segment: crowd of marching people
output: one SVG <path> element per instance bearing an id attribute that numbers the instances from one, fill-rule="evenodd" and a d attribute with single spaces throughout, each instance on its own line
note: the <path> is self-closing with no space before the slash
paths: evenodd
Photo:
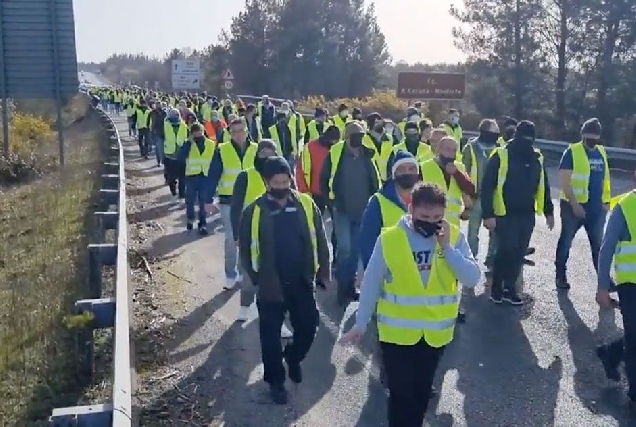
<path id="1" fill-rule="evenodd" d="M 597 303 L 606 309 L 621 308 L 625 336 L 595 350 L 609 379 L 620 381 L 619 364 L 624 360 L 631 411 L 636 415 L 636 191 L 611 197 L 609 164 L 602 140 L 602 124 L 594 117 L 582 123 L 581 140 L 568 145 L 559 164 L 559 195 L 552 194 L 542 152 L 534 145 L 537 130 L 531 121 L 510 118 L 481 120 L 478 137 L 464 142 L 459 111 L 450 109 L 444 122 L 435 127 L 419 102 L 406 110 L 404 119 L 397 123 L 374 112 L 364 113 L 343 103 L 332 117 L 325 108 L 318 108 L 308 120 L 288 100 L 277 106 L 265 95 L 256 105 L 202 94 L 159 93 L 137 88 L 111 87 L 91 90 L 95 102 L 115 115 L 127 115 L 129 137 L 137 139 L 141 156 L 149 159 L 154 150 L 157 167 L 163 167 L 166 184 L 174 196 L 185 200 L 186 228 L 207 236 L 208 215 L 218 215 L 224 227 L 225 289 L 241 288 L 238 321 L 247 321 L 252 304 L 257 305 L 264 375 L 274 403 L 287 403 L 286 379 L 302 383 L 301 365 L 312 344 L 319 323 L 314 287 L 335 288 L 337 301 L 342 306 L 358 301 L 356 325 L 341 338 L 342 343 L 358 344 L 372 320 L 376 322 L 383 381 L 388 393 L 388 414 L 390 427 L 421 427 L 431 397 L 435 394 L 432 381 L 445 347 L 453 340 L 455 325 L 468 320 L 462 302 L 482 279 L 478 257 L 480 228 L 487 228 L 489 240 L 484 260 L 489 298 L 493 304 L 524 305 L 519 286 L 523 266 L 534 251 L 530 243 L 537 219 L 542 217 L 551 231 L 555 225 L 553 198 L 559 201 L 560 231 L 555 257 L 555 287 L 563 292 L 570 288 L 566 267 L 574 236 L 581 227 L 587 234 L 598 280 Z M 330 234 L 323 218 L 331 218 Z M 292 330 L 284 323 L 288 315 Z M 293 338 L 283 345 L 281 338 Z"/>

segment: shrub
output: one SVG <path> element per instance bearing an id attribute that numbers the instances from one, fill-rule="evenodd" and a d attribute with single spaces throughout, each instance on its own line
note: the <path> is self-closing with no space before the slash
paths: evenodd
<path id="1" fill-rule="evenodd" d="M 324 107 L 328 109 L 330 116 L 337 113 L 338 106 L 342 103 L 346 104 L 351 110 L 355 107 L 361 108 L 364 117 L 373 112 L 378 112 L 385 118 L 391 119 L 397 123 L 405 118 L 405 114 L 409 104 L 406 100 L 397 97 L 394 90 L 376 90 L 369 96 L 361 98 L 341 98 L 332 100 L 328 100 L 321 96 L 314 96 L 303 99 L 297 103 L 297 108 L 300 113 L 313 115 L 316 107 Z M 443 121 L 446 116 L 446 112 L 451 106 L 449 102 L 424 102 L 423 105 L 424 110 L 435 125 L 439 125 Z M 475 111 L 474 107 L 463 101 L 459 107 L 462 114 L 462 127 L 466 130 L 475 130 L 481 118 Z"/>

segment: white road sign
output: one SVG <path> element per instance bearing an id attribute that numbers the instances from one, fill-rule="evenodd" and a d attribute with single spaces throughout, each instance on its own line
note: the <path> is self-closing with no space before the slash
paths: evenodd
<path id="1" fill-rule="evenodd" d="M 232 71 L 229 69 L 227 69 L 223 76 L 223 79 L 226 80 L 233 80 L 234 78 Z"/>
<path id="2" fill-rule="evenodd" d="M 200 89 L 201 84 L 200 61 L 198 60 L 172 60 L 172 82 L 173 90 L 187 90 Z"/>
<path id="3" fill-rule="evenodd" d="M 182 74 L 174 75 L 173 73 L 172 80 L 172 84 L 173 90 L 195 90 L 200 88 L 200 79 L 198 75 L 192 75 Z"/>
<path id="4" fill-rule="evenodd" d="M 233 88 L 233 82 L 229 80 L 226 80 L 224 83 L 224 85 L 225 89 L 229 90 Z"/>

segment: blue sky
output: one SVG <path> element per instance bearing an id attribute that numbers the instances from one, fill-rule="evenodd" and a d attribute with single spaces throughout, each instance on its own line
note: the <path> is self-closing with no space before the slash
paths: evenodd
<path id="1" fill-rule="evenodd" d="M 83 61 L 102 61 L 113 53 L 144 53 L 155 56 L 161 56 L 174 47 L 202 48 L 216 41 L 221 30 L 228 27 L 232 17 L 242 10 L 244 4 L 243 0 L 186 0 L 182 2 L 171 0 L 108 0 L 104 1 L 88 0 L 74 0 L 78 60 Z M 457 62 L 465 56 L 454 47 L 451 32 L 455 22 L 448 12 L 451 1 L 415 0 L 375 0 L 378 21 L 386 37 L 390 52 L 395 60 L 430 63 L 443 62 Z M 199 25 L 189 25 L 190 21 Z"/>

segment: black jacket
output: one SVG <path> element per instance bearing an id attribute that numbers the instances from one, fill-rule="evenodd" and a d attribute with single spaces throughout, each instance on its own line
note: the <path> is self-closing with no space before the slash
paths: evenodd
<path id="1" fill-rule="evenodd" d="M 267 201 L 267 195 L 262 195 L 253 203 L 248 206 L 242 214 L 239 233 L 239 261 L 254 285 L 258 287 L 257 296 L 261 301 L 281 302 L 284 298 L 282 285 L 277 270 L 276 257 L 286 255 L 282 253 L 276 253 L 273 221 Z M 302 267 L 304 271 L 304 283 L 314 285 L 315 278 L 330 279 L 330 254 L 322 217 L 316 205 L 312 201 L 313 209 L 314 226 L 316 234 L 319 270 L 317 272 L 314 267 L 312 247 L 308 247 L 305 252 L 307 256 Z M 251 261 L 251 249 L 252 239 L 251 224 L 256 204 L 261 209 L 259 234 L 260 260 L 259 272 L 254 272 Z M 307 223 L 303 208 L 300 201 L 298 192 L 292 191 L 292 197 L 298 213 L 301 217 L 300 224 L 305 225 L 300 232 L 307 234 L 303 240 L 310 246 L 311 240 Z"/>
<path id="2" fill-rule="evenodd" d="M 531 214 L 535 212 L 535 199 L 542 171 L 545 177 L 544 181 L 545 191 L 543 215 L 552 216 L 554 209 L 551 197 L 549 180 L 543 164 L 543 169 L 540 160 L 540 153 L 536 152 L 528 142 L 523 140 L 519 141 L 513 140 L 506 147 L 508 154 L 508 170 L 505 182 L 503 186 L 503 197 L 506 208 L 506 214 Z M 495 218 L 493 203 L 495 189 L 497 185 L 500 163 L 500 155 L 496 152 L 489 159 L 484 172 L 481 187 L 481 205 L 483 218 Z"/>

